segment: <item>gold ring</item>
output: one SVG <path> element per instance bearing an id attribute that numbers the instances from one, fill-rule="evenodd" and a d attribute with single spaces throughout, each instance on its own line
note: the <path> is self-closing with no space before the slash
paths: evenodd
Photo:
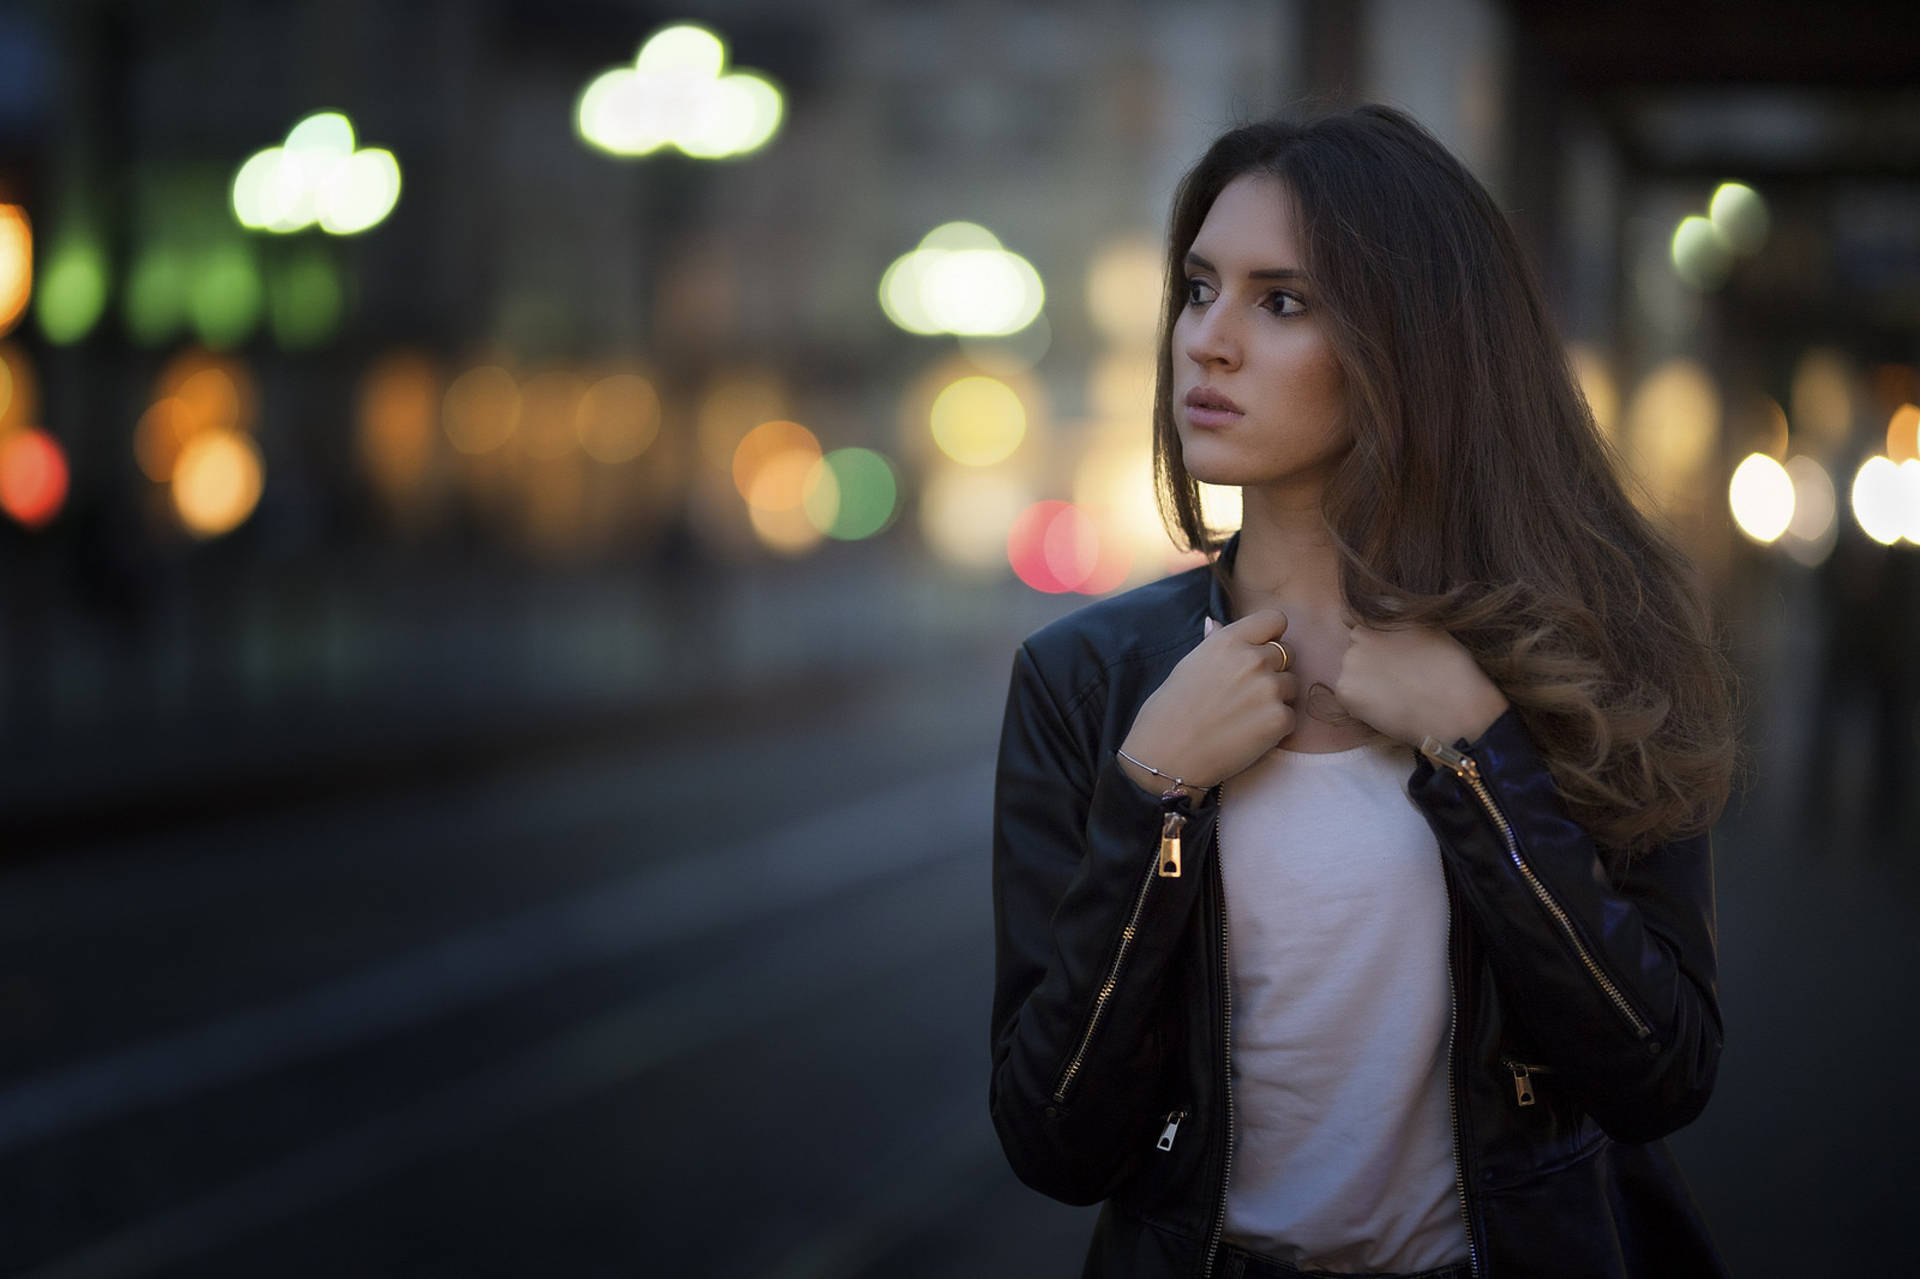
<path id="1" fill-rule="evenodd" d="M 1281 653 L 1282 663 L 1278 670 L 1283 673 L 1291 669 L 1292 657 L 1290 650 L 1281 642 L 1277 640 L 1263 642 L 1274 647 Z"/>

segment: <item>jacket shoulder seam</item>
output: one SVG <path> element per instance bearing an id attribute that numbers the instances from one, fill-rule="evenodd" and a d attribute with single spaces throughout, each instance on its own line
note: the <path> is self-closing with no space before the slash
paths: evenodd
<path id="1" fill-rule="evenodd" d="M 1098 691 L 1107 686 L 1110 673 L 1121 666 L 1137 663 L 1159 656 L 1185 642 L 1181 639 L 1173 639 L 1153 648 L 1131 650 L 1102 663 L 1099 672 L 1072 693 L 1063 709 L 1063 714 L 1070 716 L 1077 713 L 1091 698 Z"/>

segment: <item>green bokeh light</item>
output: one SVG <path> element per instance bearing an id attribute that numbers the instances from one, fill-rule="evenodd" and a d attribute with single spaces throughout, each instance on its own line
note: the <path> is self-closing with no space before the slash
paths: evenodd
<path id="1" fill-rule="evenodd" d="M 330 339 L 337 332 L 344 308 L 344 293 L 337 266 L 322 246 L 316 246 L 291 257 L 269 275 L 268 316 L 274 337 L 282 348 L 290 351 L 314 348 Z"/>
<path id="2" fill-rule="evenodd" d="M 893 521 L 898 505 L 898 486 L 893 467 L 882 454 L 866 448 L 852 447 L 829 452 L 824 459 L 838 485 L 838 508 L 830 525 L 821 530 L 828 536 L 843 540 L 856 540 L 870 537 L 886 528 Z"/>
<path id="3" fill-rule="evenodd" d="M 36 297 L 36 317 L 45 338 L 54 345 L 67 345 L 80 341 L 95 327 L 105 309 L 109 285 L 107 257 L 98 242 L 87 236 L 73 235 L 61 241 L 50 256 L 41 274 Z"/>
<path id="4" fill-rule="evenodd" d="M 206 346 L 216 350 L 229 349 L 244 340 L 259 323 L 264 299 L 260 274 L 252 253 L 244 243 L 229 243 L 213 247 L 200 257 L 191 281 L 188 306 L 194 328 Z"/>
<path id="5" fill-rule="evenodd" d="M 185 256 L 169 246 L 149 246 L 138 256 L 128 280 L 123 300 L 123 318 L 130 336 L 140 346 L 158 346 L 170 340 L 186 320 L 191 275 Z"/>

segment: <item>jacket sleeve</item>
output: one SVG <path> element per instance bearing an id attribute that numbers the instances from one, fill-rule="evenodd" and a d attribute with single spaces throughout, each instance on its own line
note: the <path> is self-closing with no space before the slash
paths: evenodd
<path id="1" fill-rule="evenodd" d="M 1160 1071 L 1172 1038 L 1154 1014 L 1180 936 L 1197 903 L 1217 805 L 1212 792 L 1194 808 L 1182 835 L 1182 874 L 1176 878 L 1156 874 L 1162 814 L 1159 798 L 1136 785 L 1101 746 L 1097 713 L 1076 734 L 1025 644 L 1015 656 L 998 756 L 993 819 L 993 876 L 996 946 L 989 1103 L 995 1127 L 1014 1172 L 1030 1187 L 1069 1204 L 1096 1204 L 1127 1178 L 1151 1143 Z"/>
<path id="2" fill-rule="evenodd" d="M 1569 816 L 1546 764 L 1515 710 L 1509 709 L 1476 741 L 1454 743 L 1474 764 L 1475 779 L 1421 757 L 1408 788 L 1439 837 L 1447 869 L 1489 962 L 1505 1012 L 1525 1029 L 1541 1059 L 1588 1114 L 1614 1139 L 1641 1143 L 1666 1135 L 1695 1119 L 1711 1094 L 1723 1040 L 1718 1006 L 1710 840 L 1706 831 L 1652 850 L 1609 873 L 1588 833 Z"/>

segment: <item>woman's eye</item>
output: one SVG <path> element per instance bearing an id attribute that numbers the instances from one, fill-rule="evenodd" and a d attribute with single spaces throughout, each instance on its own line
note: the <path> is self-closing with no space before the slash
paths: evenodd
<path id="1" fill-rule="evenodd" d="M 1188 305 L 1198 305 L 1212 300 L 1212 290 L 1210 285 L 1200 279 L 1187 279 L 1186 284 L 1187 293 L 1186 298 Z"/>
<path id="2" fill-rule="evenodd" d="M 1306 309 L 1304 301 L 1296 295 L 1279 290 L 1267 296 L 1266 305 L 1276 315 L 1289 316 L 1303 313 Z"/>

